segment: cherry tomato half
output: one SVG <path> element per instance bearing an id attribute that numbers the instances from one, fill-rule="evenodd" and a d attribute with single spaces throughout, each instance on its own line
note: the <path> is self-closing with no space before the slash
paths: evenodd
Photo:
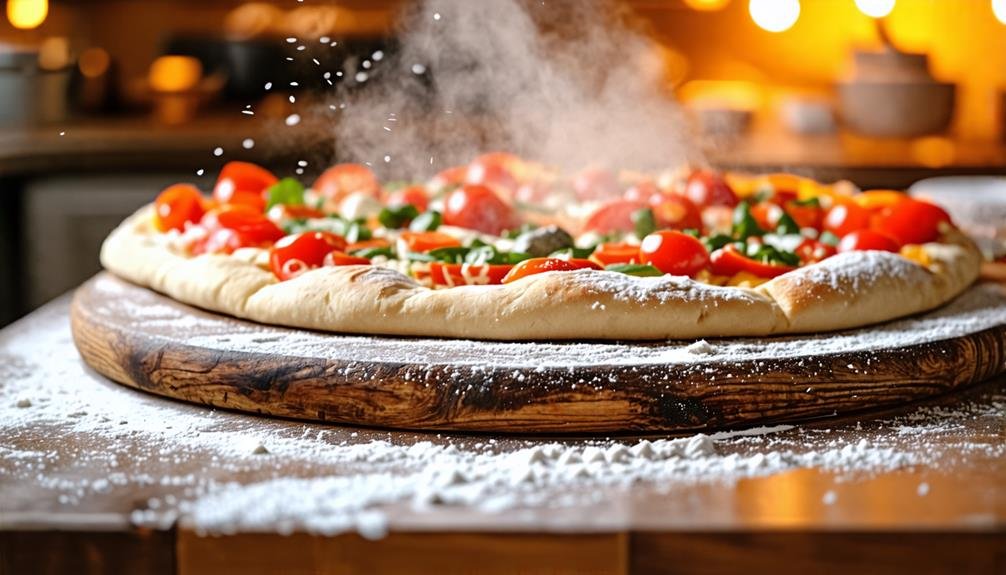
<path id="1" fill-rule="evenodd" d="M 765 263 L 748 257 L 738 251 L 734 244 L 729 244 L 713 252 L 710 256 L 710 268 L 713 274 L 724 276 L 733 276 L 743 271 L 762 278 L 772 278 L 796 269 L 795 267 L 785 265 Z"/>
<path id="2" fill-rule="evenodd" d="M 897 241 L 886 235 L 877 231 L 864 229 L 855 231 L 843 237 L 838 244 L 837 251 L 841 253 L 852 251 L 861 251 L 872 250 L 894 252 L 899 252 L 899 245 Z"/>
<path id="3" fill-rule="evenodd" d="M 282 281 L 288 280 L 305 272 L 322 266 L 326 258 L 331 252 L 344 250 L 346 246 L 346 240 L 338 235 L 327 232 L 316 231 L 285 236 L 276 242 L 270 249 L 270 267 L 274 274 Z"/>
<path id="4" fill-rule="evenodd" d="M 221 204 L 238 204 L 251 206 L 259 211 L 264 211 L 266 203 L 265 191 L 278 181 L 277 177 L 264 168 L 253 163 L 233 161 L 226 164 L 221 171 L 213 191 L 213 198 Z"/>
<path id="5" fill-rule="evenodd" d="M 673 230 L 661 230 L 648 235 L 643 239 L 639 247 L 640 259 L 641 263 L 652 265 L 663 272 L 674 275 L 693 276 L 709 264 L 709 255 L 704 245 L 695 237 Z"/>
<path id="6" fill-rule="evenodd" d="M 635 263 L 639 262 L 639 246 L 633 244 L 612 242 L 614 243 L 601 243 L 589 257 L 603 266 L 616 264 Z"/>
<path id="7" fill-rule="evenodd" d="M 465 183 L 486 186 L 495 190 L 507 197 L 512 197 L 520 184 L 510 171 L 490 155 L 486 155 L 475 160 L 468 167 L 465 174 Z"/>
<path id="8" fill-rule="evenodd" d="M 614 231 L 623 231 L 628 232 L 635 230 L 635 225 L 632 219 L 632 214 L 638 210 L 647 207 L 645 203 L 639 201 L 620 199 L 616 199 L 604 203 L 590 215 L 584 225 L 584 230 L 604 234 L 610 233 Z"/>
<path id="9" fill-rule="evenodd" d="M 801 204 L 794 201 L 786 201 L 783 205 L 783 209 L 796 223 L 801 229 L 810 228 L 817 230 L 821 229 L 824 219 L 824 211 L 819 205 L 807 204 Z"/>
<path id="10" fill-rule="evenodd" d="M 210 233 L 194 247 L 194 253 L 231 253 L 235 250 L 244 247 L 266 247 L 284 236 L 284 232 L 263 214 L 250 206 L 242 204 L 230 204 L 211 210 L 205 214 L 199 224 Z"/>
<path id="11" fill-rule="evenodd" d="M 366 166 L 361 164 L 347 163 L 336 165 L 329 168 L 316 180 L 311 188 L 325 199 L 325 210 L 330 211 L 338 210 L 339 205 L 344 198 L 355 193 L 363 193 L 378 198 L 380 197 L 380 184 L 375 174 Z"/>
<path id="12" fill-rule="evenodd" d="M 497 285 L 503 282 L 504 277 L 513 269 L 514 265 L 496 264 L 463 264 L 436 262 L 430 262 L 430 278 L 434 284 L 450 287 L 464 285 Z"/>
<path id="13" fill-rule="evenodd" d="M 689 229 L 702 230 L 702 215 L 697 206 L 684 196 L 664 195 L 659 199 L 655 197 L 651 199 L 651 206 L 658 229 L 662 228 L 681 230 Z"/>
<path id="14" fill-rule="evenodd" d="M 419 232 L 413 232 L 408 231 L 400 233 L 400 239 L 404 241 L 409 251 L 418 253 L 425 252 L 435 249 L 447 247 L 457 247 L 461 246 L 461 242 L 456 238 L 445 233 L 433 231 Z"/>
<path id="15" fill-rule="evenodd" d="M 388 193 L 385 201 L 386 205 L 394 207 L 408 205 L 413 205 L 420 213 L 428 210 L 429 199 L 426 190 L 423 186 L 413 185 Z"/>
<path id="16" fill-rule="evenodd" d="M 737 196 L 724 178 L 720 175 L 710 171 L 695 171 L 689 176 L 685 188 L 685 196 L 700 208 L 716 205 L 727 206 L 731 207 L 736 206 L 739 201 Z"/>
<path id="17" fill-rule="evenodd" d="M 322 218 L 325 216 L 322 211 L 302 205 L 276 204 L 267 211 L 267 217 L 274 222 L 280 222 L 291 219 L 309 219 Z"/>
<path id="18" fill-rule="evenodd" d="M 185 224 L 189 222 L 197 222 L 204 216 L 203 198 L 200 192 L 195 186 L 188 184 L 176 184 L 167 188 L 159 194 L 155 201 L 155 224 L 158 230 L 164 232 L 170 230 L 184 231 Z"/>
<path id="19" fill-rule="evenodd" d="M 517 221 L 514 210 L 490 189 L 486 186 L 467 184 L 453 191 L 446 197 L 443 215 L 443 223 L 447 225 L 456 226 L 494 235 L 498 235 L 505 230 L 514 227 Z"/>
<path id="20" fill-rule="evenodd" d="M 873 228 L 890 236 L 902 244 L 921 244 L 934 241 L 940 236 L 940 224 L 952 222 L 946 211 L 932 203 L 909 198 L 905 198 L 898 202 L 882 209 L 874 222 Z"/>
<path id="21" fill-rule="evenodd" d="M 823 228 L 840 237 L 857 230 L 868 228 L 870 224 L 871 215 L 870 211 L 854 203 L 841 203 L 832 207 L 825 216 L 823 222 Z"/>
<path id="22" fill-rule="evenodd" d="M 502 283 L 509 283 L 525 277 L 551 271 L 572 271 L 580 269 L 592 269 L 599 270 L 602 268 L 592 261 L 583 259 L 575 259 L 565 260 L 557 258 L 532 258 L 519 263 L 502 279 Z"/>

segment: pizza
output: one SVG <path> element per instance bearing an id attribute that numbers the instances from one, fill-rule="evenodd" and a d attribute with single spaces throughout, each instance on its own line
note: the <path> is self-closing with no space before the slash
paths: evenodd
<path id="1" fill-rule="evenodd" d="M 441 172 L 426 182 L 381 181 L 366 164 L 340 164 L 328 169 L 309 187 L 250 163 L 232 162 L 224 166 L 210 195 L 189 184 L 173 185 L 121 224 L 104 242 L 100 260 L 112 273 L 191 305 L 258 322 L 335 332 L 505 340 L 645 340 L 808 333 L 862 326 L 932 309 L 955 297 L 978 277 L 981 255 L 939 206 L 890 190 L 860 191 L 848 182 L 826 184 L 788 174 L 750 175 L 684 167 L 653 174 L 590 168 L 571 175 L 510 154 L 493 153 Z"/>

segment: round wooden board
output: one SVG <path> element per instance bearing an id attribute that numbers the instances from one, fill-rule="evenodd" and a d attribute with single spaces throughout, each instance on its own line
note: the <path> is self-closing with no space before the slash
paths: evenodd
<path id="1" fill-rule="evenodd" d="M 176 399 L 240 411 L 311 420 L 393 428 L 536 433 L 684 431 L 806 420 L 892 405 L 942 393 L 1006 372 L 1006 288 L 992 284 L 978 285 L 943 309 L 926 315 L 863 329 L 816 336 L 651 343 L 619 342 L 496 342 L 326 334 L 257 324 L 201 311 L 103 273 L 79 288 L 72 306 L 73 338 L 86 363 L 118 383 Z"/>

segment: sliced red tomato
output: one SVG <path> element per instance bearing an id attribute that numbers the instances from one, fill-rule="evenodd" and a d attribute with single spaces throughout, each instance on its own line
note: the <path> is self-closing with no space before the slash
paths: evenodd
<path id="1" fill-rule="evenodd" d="M 520 184 L 507 168 L 491 155 L 485 155 L 470 163 L 465 173 L 465 183 L 470 184 L 487 186 L 508 197 L 512 197 Z"/>
<path id="2" fill-rule="evenodd" d="M 326 266 L 360 265 L 369 265 L 371 261 L 366 258 L 349 255 L 341 251 L 331 251 L 324 257 L 323 265 Z"/>
<path id="3" fill-rule="evenodd" d="M 278 178 L 269 171 L 262 167 L 251 163 L 234 161 L 226 164 L 221 171 L 213 191 L 213 198 L 221 204 L 239 204 L 251 206 L 259 211 L 264 211 L 266 203 L 265 191 L 277 182 Z"/>
<path id="4" fill-rule="evenodd" d="M 761 278 L 772 278 L 796 269 L 795 267 L 785 265 L 765 263 L 748 257 L 738 251 L 734 244 L 729 244 L 713 252 L 710 256 L 710 269 L 713 274 L 724 276 L 732 276 L 742 272 L 746 272 Z"/>
<path id="5" fill-rule="evenodd" d="M 567 260 L 556 258 L 532 258 L 519 263 L 502 279 L 502 283 L 509 283 L 525 277 L 551 271 L 571 271 L 581 269 L 594 269 L 599 270 L 602 268 L 594 262 L 584 259 L 573 259 Z"/>
<path id="6" fill-rule="evenodd" d="M 498 235 L 505 230 L 515 227 L 517 223 L 517 218 L 513 208 L 486 186 L 467 184 L 449 193 L 444 204 L 443 223 L 447 225 L 456 226 L 494 235 Z"/>
<path id="7" fill-rule="evenodd" d="M 438 194 L 447 188 L 453 186 L 461 186 L 464 182 L 467 174 L 468 166 L 457 166 L 445 169 L 436 174 L 428 183 L 427 188 L 434 194 Z"/>
<path id="8" fill-rule="evenodd" d="M 435 285 L 451 286 L 470 285 L 497 285 L 501 283 L 506 275 L 513 269 L 514 265 L 492 264 L 463 264 L 436 262 L 430 262 L 430 277 Z"/>
<path id="9" fill-rule="evenodd" d="M 428 210 L 429 199 L 426 190 L 423 186 L 415 185 L 411 185 L 387 194 L 386 205 L 394 207 L 408 205 L 413 205 L 420 213 Z"/>
<path id="10" fill-rule="evenodd" d="M 591 259 L 599 263 L 603 266 L 627 263 L 639 263 L 639 246 L 633 244 L 623 243 L 618 243 L 603 243 L 599 245 L 591 255 Z"/>
<path id="11" fill-rule="evenodd" d="M 155 201 L 155 223 L 158 230 L 163 232 L 173 230 L 183 231 L 187 222 L 197 223 L 205 213 L 203 206 L 203 196 L 195 186 L 188 184 L 176 184 L 167 188 L 159 194 Z"/>
<path id="12" fill-rule="evenodd" d="M 244 247 L 267 247 L 284 236 L 284 232 L 263 214 L 251 206 L 238 204 L 220 206 L 206 213 L 200 222 L 201 226 L 207 229 L 208 235 L 194 246 L 194 253 L 231 253 L 235 250 Z"/>
<path id="13" fill-rule="evenodd" d="M 737 196 L 722 175 L 713 172 L 701 170 L 693 172 L 688 178 L 685 188 L 685 195 L 697 206 L 701 208 L 718 205 L 732 207 L 737 205 L 739 201 Z"/>
<path id="14" fill-rule="evenodd" d="M 433 231 L 417 232 L 406 231 L 401 233 L 400 237 L 406 244 L 409 251 L 418 253 L 427 252 L 434 249 L 449 247 L 460 247 L 462 243 L 458 239 L 445 233 Z"/>
<path id="15" fill-rule="evenodd" d="M 940 224 L 951 222 L 950 216 L 940 207 L 928 202 L 906 197 L 900 201 L 889 206 L 882 208 L 873 223 L 873 228 L 893 238 L 902 244 L 921 244 L 938 240 L 940 233 Z"/>
<path id="16" fill-rule="evenodd" d="M 879 251 L 898 252 L 900 247 L 897 241 L 886 235 L 877 231 L 864 229 L 852 232 L 842 238 L 839 243 L 837 249 L 838 252 L 860 251 L 873 250 Z"/>
<path id="17" fill-rule="evenodd" d="M 274 222 L 280 222 L 291 219 L 307 219 L 322 218 L 326 215 L 319 210 L 302 205 L 298 205 L 277 204 L 269 208 L 267 213 L 267 217 Z"/>
<path id="18" fill-rule="evenodd" d="M 704 245 L 695 237 L 673 230 L 662 230 L 647 235 L 642 241 L 639 247 L 640 263 L 652 265 L 663 272 L 674 275 L 693 276 L 709 264 L 709 255 Z"/>
<path id="19" fill-rule="evenodd" d="M 854 203 L 841 203 L 832 207 L 825 216 L 823 222 L 823 229 L 841 237 L 854 231 L 867 228 L 870 226 L 871 215 L 870 211 Z"/>
<path id="20" fill-rule="evenodd" d="M 782 208 L 777 204 L 773 202 L 760 202 L 751 207 L 750 211 L 759 226 L 762 230 L 775 230 L 779 220 L 784 212 Z"/>
<path id="21" fill-rule="evenodd" d="M 817 230 L 821 229 L 824 218 L 824 211 L 819 205 L 807 204 L 801 204 L 795 201 L 788 201 L 784 203 L 784 210 L 797 224 L 801 229 L 810 228 Z"/>
<path id="22" fill-rule="evenodd" d="M 329 168 L 316 180 L 311 188 L 325 199 L 326 210 L 335 210 L 344 198 L 355 193 L 363 193 L 378 198 L 380 197 L 380 184 L 375 174 L 366 165 L 351 163 L 335 165 Z"/>
<path id="23" fill-rule="evenodd" d="M 620 187 L 615 175 L 609 170 L 597 167 L 583 169 L 572 178 L 573 189 L 579 199 L 583 201 L 593 201 L 613 198 L 619 195 Z"/>
<path id="24" fill-rule="evenodd" d="M 634 231 L 635 225 L 632 219 L 632 214 L 640 209 L 647 207 L 643 202 L 621 199 L 616 199 L 604 203 L 589 216 L 584 226 L 585 231 L 591 231 L 601 234 L 606 234 L 615 231 Z"/>
<path id="25" fill-rule="evenodd" d="M 328 232 L 315 231 L 296 234 L 286 236 L 277 241 L 270 249 L 270 267 L 274 274 L 282 281 L 288 280 L 305 272 L 322 266 L 326 258 L 331 252 L 344 250 L 346 246 L 345 238 Z"/>
<path id="26" fill-rule="evenodd" d="M 655 198 L 650 201 L 656 223 L 658 228 L 682 230 L 689 229 L 702 230 L 702 216 L 700 210 L 689 200 L 682 196 L 666 195 L 659 199 Z"/>
<path id="27" fill-rule="evenodd" d="M 835 247 L 813 239 L 805 239 L 796 249 L 795 253 L 805 265 L 822 261 L 836 254 L 837 252 Z"/>

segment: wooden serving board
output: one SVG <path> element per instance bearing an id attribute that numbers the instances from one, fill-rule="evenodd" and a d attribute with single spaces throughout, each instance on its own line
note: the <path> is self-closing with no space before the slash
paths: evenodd
<path id="1" fill-rule="evenodd" d="M 978 285 L 938 312 L 869 328 L 816 336 L 651 343 L 625 342 L 497 342 L 327 334 L 258 324 L 201 311 L 103 273 L 80 287 L 72 305 L 73 338 L 83 358 L 94 369 L 117 382 L 162 396 L 228 409 L 302 419 L 404 429 L 435 429 L 526 433 L 683 431 L 796 421 L 895 405 L 961 388 L 1006 371 L 1006 288 L 992 284 Z"/>

